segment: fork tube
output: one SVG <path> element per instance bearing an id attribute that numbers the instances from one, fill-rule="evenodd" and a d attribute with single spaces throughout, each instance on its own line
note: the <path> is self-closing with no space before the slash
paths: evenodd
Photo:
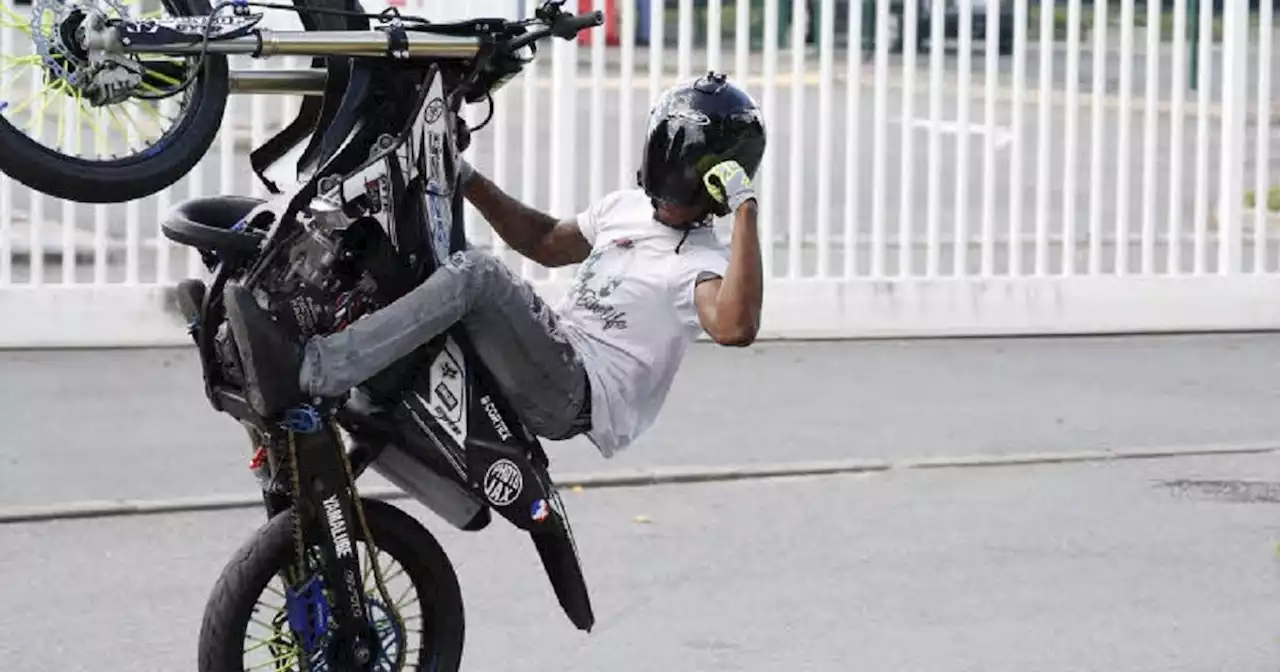
<path id="1" fill-rule="evenodd" d="M 315 68 L 294 69 L 230 70 L 230 87 L 233 94 L 279 94 L 302 95 L 323 95 L 327 79 L 327 70 Z"/>
<path id="2" fill-rule="evenodd" d="M 384 57 L 388 55 L 389 34 L 379 31 L 279 31 L 261 29 L 252 35 L 203 43 L 145 44 L 140 42 L 130 45 L 120 45 L 121 51 L 154 54 L 198 54 L 207 49 L 207 53 L 227 55 L 250 55 L 258 57 L 281 56 L 317 56 Z M 410 57 L 429 58 L 471 58 L 479 51 L 479 38 L 442 35 L 421 36 L 408 33 L 408 49 Z"/>

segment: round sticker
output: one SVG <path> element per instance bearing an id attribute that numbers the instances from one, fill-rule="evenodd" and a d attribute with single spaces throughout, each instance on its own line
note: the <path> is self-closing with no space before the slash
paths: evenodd
<path id="1" fill-rule="evenodd" d="M 491 465 L 487 471 L 484 480 L 484 489 L 486 497 L 496 506 L 506 506 L 516 500 L 522 491 L 523 483 L 523 478 L 519 468 L 511 461 L 507 459 L 501 459 Z"/>
<path id="2" fill-rule="evenodd" d="M 427 103 L 425 114 L 425 120 L 428 124 L 433 123 L 439 119 L 444 110 L 443 102 L 438 98 L 434 98 Z"/>

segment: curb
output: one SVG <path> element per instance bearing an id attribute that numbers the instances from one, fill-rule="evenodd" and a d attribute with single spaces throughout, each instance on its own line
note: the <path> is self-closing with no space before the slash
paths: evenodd
<path id="1" fill-rule="evenodd" d="M 774 464 L 692 467 L 675 467 L 566 475 L 554 481 L 559 488 L 609 488 L 698 483 L 880 472 L 898 469 L 940 469 L 1120 461 L 1140 459 L 1169 459 L 1183 457 L 1272 453 L 1280 450 L 1278 441 L 1214 446 L 1176 446 L 997 455 L 976 455 L 951 457 L 909 458 L 895 461 L 867 458 Z M 0 525 L 104 517 L 129 517 L 141 515 L 243 509 L 261 506 L 261 493 L 254 492 L 182 498 L 146 500 L 100 500 L 0 508 Z M 361 489 L 361 496 L 382 500 L 410 499 L 409 495 L 396 488 L 373 487 Z"/>

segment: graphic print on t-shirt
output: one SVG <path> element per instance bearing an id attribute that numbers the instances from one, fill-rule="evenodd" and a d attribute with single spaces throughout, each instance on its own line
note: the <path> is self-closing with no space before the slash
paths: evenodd
<path id="1" fill-rule="evenodd" d="M 633 244 L 629 239 L 622 239 L 596 248 L 585 260 L 570 290 L 570 297 L 575 305 L 588 311 L 600 319 L 603 323 L 602 330 L 618 329 L 626 330 L 628 326 L 625 313 L 610 302 L 610 297 L 623 281 L 622 275 L 630 269 Z M 605 253 L 616 248 L 626 257 L 626 264 L 618 275 L 601 276 L 598 272 L 598 264 Z"/>

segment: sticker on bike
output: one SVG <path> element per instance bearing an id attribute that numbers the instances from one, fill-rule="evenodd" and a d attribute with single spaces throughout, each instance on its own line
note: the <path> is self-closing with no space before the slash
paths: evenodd
<path id="1" fill-rule="evenodd" d="M 507 459 L 500 459 L 492 464 L 486 472 L 483 487 L 486 496 L 493 505 L 500 507 L 506 506 L 517 500 L 523 489 L 523 477 L 519 468 L 515 463 Z"/>

